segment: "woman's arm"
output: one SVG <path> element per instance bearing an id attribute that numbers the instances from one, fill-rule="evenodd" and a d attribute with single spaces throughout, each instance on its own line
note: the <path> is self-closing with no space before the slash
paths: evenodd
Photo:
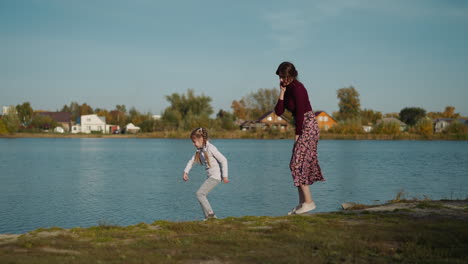
<path id="1" fill-rule="evenodd" d="M 278 101 L 275 107 L 275 113 L 277 116 L 281 116 L 284 112 L 284 96 L 286 89 L 287 88 L 280 85 L 280 93 Z"/>
<path id="2" fill-rule="evenodd" d="M 304 87 L 302 86 L 295 86 L 292 90 L 292 96 L 294 101 L 295 109 L 295 115 L 294 117 L 296 129 L 295 131 L 296 137 L 296 141 L 298 137 L 298 136 L 302 134 L 304 115 L 306 112 L 306 110 L 308 102 L 308 96 Z"/>

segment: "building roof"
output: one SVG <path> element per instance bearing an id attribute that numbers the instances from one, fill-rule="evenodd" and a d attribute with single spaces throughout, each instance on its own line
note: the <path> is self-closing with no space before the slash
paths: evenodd
<path id="1" fill-rule="evenodd" d="M 273 111 L 269 111 L 267 112 L 254 122 L 259 122 L 264 119 L 268 116 L 272 114 L 273 112 L 276 116 L 276 113 Z M 281 117 L 284 121 L 288 122 L 287 118 L 281 116 Z"/>
<path id="2" fill-rule="evenodd" d="M 71 113 L 67 112 L 39 112 L 38 115 L 43 116 L 49 116 L 57 122 L 66 123 L 71 121 Z"/>
<path id="3" fill-rule="evenodd" d="M 462 124 L 468 125 L 468 119 L 460 118 L 438 118 L 434 120 L 435 123 L 440 122 L 445 122 L 450 123 L 454 121 L 455 120 L 456 120 Z"/>
<path id="4" fill-rule="evenodd" d="M 314 114 L 316 117 L 322 113 L 324 113 L 330 118 L 334 121 L 336 122 L 336 120 L 330 115 L 324 111 L 318 111 L 314 112 Z"/>

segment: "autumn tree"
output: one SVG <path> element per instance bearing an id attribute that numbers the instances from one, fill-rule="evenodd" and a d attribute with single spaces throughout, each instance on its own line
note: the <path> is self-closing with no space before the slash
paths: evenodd
<path id="1" fill-rule="evenodd" d="M 343 88 L 337 90 L 337 97 L 339 100 L 339 104 L 338 102 L 339 109 L 338 113 L 336 117 L 339 120 L 343 120 L 354 119 L 359 117 L 360 109 L 360 103 L 359 94 L 357 90 L 352 86 Z"/>
<path id="2" fill-rule="evenodd" d="M 96 108 L 98 109 L 94 109 L 96 110 L 94 111 L 96 115 L 100 116 L 105 117 L 106 121 L 106 123 L 111 124 L 110 121 L 112 118 L 112 117 L 109 111 L 105 109 Z"/>
<path id="3" fill-rule="evenodd" d="M 426 115 L 426 110 L 423 109 L 418 107 L 407 107 L 403 109 L 402 109 L 399 114 L 400 120 L 408 125 L 412 126 L 416 124 L 420 119 L 425 117 Z"/>
<path id="4" fill-rule="evenodd" d="M 86 103 L 83 103 L 80 107 L 80 116 L 85 115 L 95 114 L 94 113 L 93 108 Z"/>

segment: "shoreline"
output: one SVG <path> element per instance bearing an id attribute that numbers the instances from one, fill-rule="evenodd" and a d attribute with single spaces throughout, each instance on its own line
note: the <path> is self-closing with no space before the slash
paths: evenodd
<path id="1" fill-rule="evenodd" d="M 184 222 L 156 221 L 150 224 L 142 223 L 130 226 L 117 226 L 106 224 L 84 228 L 65 229 L 54 227 L 46 229 L 42 228 L 22 234 L 0 234 L 0 262 L 7 263 L 112 263 L 308 263 L 312 257 L 315 263 L 385 263 L 406 262 L 413 263 L 428 259 L 432 262 L 465 263 L 468 258 L 468 240 L 468 200 L 396 200 L 380 205 L 365 205 L 353 204 L 354 207 L 341 211 L 277 217 L 257 216 L 231 217 L 206 221 L 190 221 Z"/>
<path id="2" fill-rule="evenodd" d="M 0 138 L 8 138 L 12 139 L 17 138 L 121 138 L 129 138 L 146 139 L 150 138 L 159 139 L 186 139 L 190 133 L 189 131 L 162 131 L 164 132 L 159 132 L 132 134 L 69 134 L 47 133 L 18 133 L 6 135 L 0 135 Z M 326 133 L 320 133 L 320 140 L 407 140 L 430 141 L 468 141 L 468 134 L 464 135 L 437 134 L 429 137 L 415 134 L 385 135 L 375 134 L 350 134 L 346 135 Z M 279 133 L 280 134 L 271 134 L 267 132 L 254 132 L 256 133 L 239 131 L 213 131 L 210 137 L 214 139 L 293 139 L 292 135 Z"/>

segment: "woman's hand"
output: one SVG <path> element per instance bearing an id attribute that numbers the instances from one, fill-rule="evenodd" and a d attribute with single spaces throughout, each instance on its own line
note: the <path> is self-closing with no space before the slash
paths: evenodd
<path id="1" fill-rule="evenodd" d="M 188 181 L 189 179 L 188 174 L 185 172 L 184 171 L 183 178 L 184 181 Z"/>
<path id="2" fill-rule="evenodd" d="M 229 184 L 229 179 L 227 178 L 223 178 L 223 183 L 227 184 L 228 182 Z"/>
<path id="3" fill-rule="evenodd" d="M 279 99 L 282 100 L 284 99 L 284 95 L 286 90 L 286 86 L 283 86 L 282 82 L 280 82 L 280 94 Z"/>

